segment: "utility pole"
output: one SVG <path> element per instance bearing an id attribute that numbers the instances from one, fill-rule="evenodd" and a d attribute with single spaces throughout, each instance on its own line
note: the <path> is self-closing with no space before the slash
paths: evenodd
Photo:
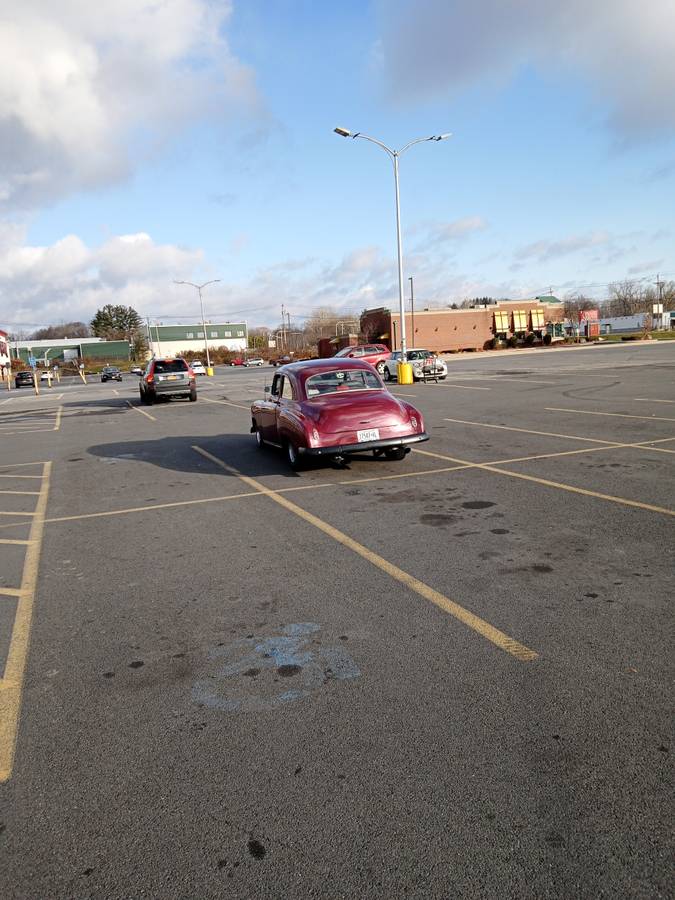
<path id="1" fill-rule="evenodd" d="M 152 357 L 154 357 L 154 350 L 151 330 L 150 323 L 150 318 L 146 317 L 147 332 L 148 338 L 149 349 L 151 353 Z"/>
<path id="2" fill-rule="evenodd" d="M 411 342 L 414 349 L 415 343 L 415 334 L 414 311 L 414 299 L 413 280 L 413 276 L 410 276 L 408 280 L 410 281 L 410 290 L 411 312 L 411 332 L 412 330 Z"/>
<path id="3" fill-rule="evenodd" d="M 657 274 L 657 279 L 655 283 L 657 289 L 658 295 L 658 299 L 660 314 L 661 328 L 663 325 L 663 290 L 664 282 L 660 280 L 660 274 Z"/>

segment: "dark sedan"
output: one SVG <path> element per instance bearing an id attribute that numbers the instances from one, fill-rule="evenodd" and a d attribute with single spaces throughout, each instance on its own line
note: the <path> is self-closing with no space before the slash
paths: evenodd
<path id="1" fill-rule="evenodd" d="M 122 381 L 122 373 L 120 369 L 116 367 L 108 366 L 110 367 L 104 367 L 101 372 L 101 382 L 106 382 L 110 380 Z"/>
<path id="2" fill-rule="evenodd" d="M 264 400 L 254 402 L 251 408 L 252 420 L 251 431 L 255 434 L 258 445 L 270 444 L 284 449 L 291 467 L 298 468 L 304 458 L 315 456 L 342 458 L 349 454 L 371 451 L 390 460 L 402 460 L 413 444 L 428 440 L 421 413 L 413 406 L 389 393 L 373 366 L 355 359 L 332 358 L 295 363 L 281 367 L 274 376 L 271 390 Z"/>

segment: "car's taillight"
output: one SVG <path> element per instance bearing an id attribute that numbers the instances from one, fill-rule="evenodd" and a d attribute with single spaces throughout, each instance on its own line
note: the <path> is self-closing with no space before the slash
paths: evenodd
<path id="1" fill-rule="evenodd" d="M 146 379 L 148 383 L 152 383 L 154 381 L 154 377 L 153 373 L 149 373 L 146 377 Z"/>

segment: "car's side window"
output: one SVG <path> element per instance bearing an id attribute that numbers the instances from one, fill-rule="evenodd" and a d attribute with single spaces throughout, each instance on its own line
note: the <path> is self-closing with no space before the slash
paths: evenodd
<path id="1" fill-rule="evenodd" d="M 283 376 L 279 375 L 275 375 L 273 381 L 271 391 L 271 395 L 274 397 L 279 397 L 282 386 L 283 380 Z"/>
<path id="2" fill-rule="evenodd" d="M 292 385 L 289 378 L 283 378 L 283 382 L 281 388 L 281 397 L 284 399 L 293 399 L 293 394 Z"/>

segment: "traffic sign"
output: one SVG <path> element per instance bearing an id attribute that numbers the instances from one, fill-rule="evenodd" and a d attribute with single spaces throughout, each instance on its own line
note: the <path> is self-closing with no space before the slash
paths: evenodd
<path id="1" fill-rule="evenodd" d="M 34 356 L 30 355 L 28 360 L 30 368 L 35 368 L 37 364 L 37 360 Z"/>

